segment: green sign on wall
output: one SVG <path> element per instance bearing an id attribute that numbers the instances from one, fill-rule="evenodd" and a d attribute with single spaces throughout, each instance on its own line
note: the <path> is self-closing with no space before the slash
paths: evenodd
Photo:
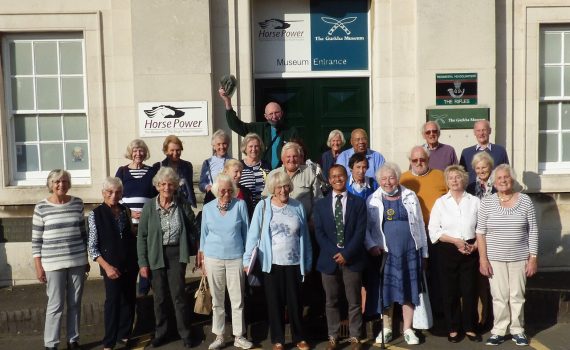
<path id="1" fill-rule="evenodd" d="M 436 74 L 436 105 L 472 105 L 477 104 L 477 73 L 447 73 L 443 74 Z"/>
<path id="2" fill-rule="evenodd" d="M 471 129 L 476 121 L 481 120 L 489 120 L 490 108 L 453 108 L 445 109 L 426 109 L 426 121 L 435 121 L 440 125 L 441 129 Z"/>

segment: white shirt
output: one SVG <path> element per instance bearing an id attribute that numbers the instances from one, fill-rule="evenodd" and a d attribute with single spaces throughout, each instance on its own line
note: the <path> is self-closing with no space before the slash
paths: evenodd
<path id="1" fill-rule="evenodd" d="M 347 198 L 347 191 L 341 192 L 343 193 L 338 193 L 333 190 L 332 195 L 332 203 L 333 217 L 335 213 L 335 207 L 337 199 L 336 196 L 337 195 L 339 194 L 343 196 L 341 199 L 342 208 L 343 218 L 343 224 L 345 221 L 346 212 Z"/>
<path id="2" fill-rule="evenodd" d="M 431 211 L 429 226 L 429 236 L 432 243 L 436 243 L 440 238 L 444 234 L 451 237 L 465 240 L 469 240 L 475 238 L 475 231 L 477 220 L 477 216 L 480 200 L 476 197 L 464 191 L 462 198 L 458 204 L 449 191 L 448 193 L 437 199 Z"/>

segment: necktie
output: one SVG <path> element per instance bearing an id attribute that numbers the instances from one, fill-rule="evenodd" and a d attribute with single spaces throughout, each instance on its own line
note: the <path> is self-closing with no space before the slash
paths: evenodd
<path id="1" fill-rule="evenodd" d="M 336 194 L 335 213 L 335 223 L 336 227 L 337 245 L 339 248 L 344 247 L 344 231 L 342 203 L 341 200 L 343 196 L 341 195 L 343 194 L 338 194 L 337 196 Z"/>

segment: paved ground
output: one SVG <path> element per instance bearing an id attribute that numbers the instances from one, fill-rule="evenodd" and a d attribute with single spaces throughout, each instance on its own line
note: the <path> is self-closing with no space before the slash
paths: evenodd
<path id="1" fill-rule="evenodd" d="M 491 347 L 480 344 L 475 344 L 465 340 L 457 344 L 448 343 L 446 337 L 441 337 L 433 336 L 427 333 L 425 338 L 425 342 L 416 346 L 407 346 L 402 337 L 396 339 L 385 347 L 392 350 L 407 349 L 464 349 L 468 350 L 483 349 L 492 349 L 494 348 L 504 350 L 522 348 L 516 346 L 513 342 L 509 340 L 497 347 Z M 570 349 L 570 325 L 566 324 L 560 324 L 540 331 L 532 336 L 529 349 L 543 350 L 547 349 L 558 350 L 566 350 Z M 43 345 L 42 334 L 28 334 L 26 335 L 0 335 L 0 349 L 42 349 Z M 102 331 L 101 327 L 93 328 L 84 328 L 82 330 L 82 342 L 84 350 L 95 349 L 101 349 L 100 340 L 102 336 Z M 159 348 L 164 350 L 183 349 L 180 340 L 175 340 Z M 142 349 L 148 342 L 149 336 L 141 336 L 139 344 L 133 347 L 133 349 Z M 209 342 L 214 338 L 209 334 L 205 342 L 195 345 L 194 349 L 206 349 Z M 322 341 L 314 341 L 310 343 L 316 349 L 325 349 L 326 343 Z M 256 349 L 271 349 L 271 344 L 267 341 L 256 344 Z M 363 349 L 379 349 L 379 344 L 373 345 L 369 339 L 364 344 Z M 232 349 L 234 344 L 229 338 L 225 348 Z M 349 349 L 349 344 L 342 344 L 341 349 Z M 292 344 L 288 344 L 289 348 L 292 348 Z M 115 349 L 122 349 L 118 347 Z"/>
<path id="2" fill-rule="evenodd" d="M 550 276 L 538 285 L 529 283 L 530 289 L 527 294 L 527 302 L 525 310 L 527 317 L 527 332 L 531 339 L 531 348 L 539 350 L 550 349 L 570 350 L 570 331 L 568 293 L 568 274 Z M 46 299 L 44 285 L 32 285 L 0 289 L 0 349 L 43 349 L 42 331 Z M 82 306 L 81 341 L 85 350 L 102 348 L 100 343 L 103 333 L 102 313 L 104 300 L 104 288 L 101 280 L 91 280 L 86 283 Z M 425 349 L 491 349 L 481 343 L 477 344 L 464 340 L 458 344 L 450 344 L 445 336 L 437 333 L 424 332 L 423 343 L 417 346 L 407 346 L 402 337 L 397 338 L 385 348 L 394 350 L 418 348 Z M 135 326 L 136 342 L 132 349 L 141 349 L 149 343 L 153 327 L 152 296 L 147 296 L 138 300 L 137 322 Z M 256 342 L 257 349 L 271 349 L 271 345 L 267 338 L 267 327 L 260 317 L 264 312 L 264 306 L 253 308 L 246 317 L 254 321 L 248 333 Z M 210 329 L 210 318 L 193 314 L 194 349 L 205 349 L 213 339 Z M 324 319 L 320 319 L 307 326 L 305 330 L 310 344 L 317 349 L 325 349 L 326 324 Z M 190 299 L 197 287 L 197 280 L 190 279 L 187 285 L 187 292 Z M 181 340 L 174 340 L 159 349 L 182 349 Z M 373 339 L 365 339 L 363 349 L 376 349 L 380 345 L 373 345 Z M 513 349 L 518 348 L 512 341 L 508 340 L 497 349 Z M 252 295 L 246 304 L 254 304 L 263 299 L 263 295 Z M 367 325 L 367 335 L 372 336 L 372 323 Z M 233 343 L 229 336 L 226 348 L 233 348 Z M 349 349 L 349 344 L 341 344 L 340 349 Z M 225 334 L 231 334 L 230 325 Z M 293 344 L 287 344 L 291 349 Z M 61 336 L 65 335 L 64 329 Z"/>

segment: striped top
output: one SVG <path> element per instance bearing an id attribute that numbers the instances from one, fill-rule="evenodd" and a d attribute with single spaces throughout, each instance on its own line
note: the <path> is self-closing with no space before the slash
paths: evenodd
<path id="1" fill-rule="evenodd" d="M 45 199 L 36 204 L 32 220 L 32 253 L 34 258 L 41 257 L 41 261 L 45 271 L 53 271 L 87 264 L 87 237 L 84 219 L 84 208 L 83 201 L 76 197 L 71 197 L 69 202 L 62 204 L 54 204 Z"/>
<path id="2" fill-rule="evenodd" d="M 489 260 L 496 261 L 509 262 L 525 260 L 529 259 L 529 254 L 538 255 L 538 231 L 534 207 L 530 198 L 527 194 L 520 193 L 517 203 L 511 208 L 506 208 L 502 207 L 497 194 L 490 195 L 482 199 L 478 214 L 476 233 L 485 235 L 487 246 L 487 256 Z"/>
<path id="3" fill-rule="evenodd" d="M 135 212 L 141 212 L 144 204 L 157 195 L 157 192 L 155 188 L 152 184 L 152 180 L 158 169 L 147 165 L 145 165 L 139 169 L 131 169 L 126 166 L 119 167 L 115 176 L 121 179 L 123 184 L 123 196 L 121 203 L 128 207 L 130 209 Z M 138 220 L 133 218 L 132 222 L 136 224 Z"/>
<path id="4" fill-rule="evenodd" d="M 239 184 L 251 191 L 252 195 L 253 203 L 254 208 L 261 198 L 261 193 L 263 192 L 265 185 L 265 179 L 269 172 L 268 167 L 261 161 L 256 164 L 252 166 L 248 166 L 242 159 L 243 169 L 241 177 Z"/>

